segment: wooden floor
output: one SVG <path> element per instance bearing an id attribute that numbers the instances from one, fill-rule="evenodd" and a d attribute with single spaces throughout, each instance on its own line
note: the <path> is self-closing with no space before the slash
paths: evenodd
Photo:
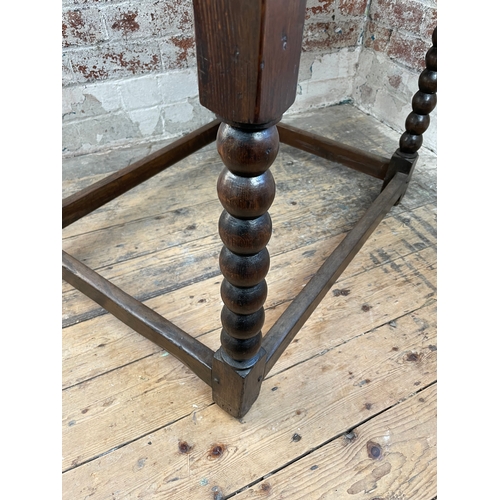
<path id="1" fill-rule="evenodd" d="M 262 499 L 431 500 L 436 498 L 436 358 L 436 155 L 422 148 L 416 172 L 403 203 L 391 211 L 358 254 L 264 381 L 259 399 L 242 420 L 233 419 L 211 401 L 211 389 L 174 358 L 121 323 L 68 284 L 63 283 L 63 461 L 63 499 L 68 500 L 128 499 L 235 500 Z M 218 346 L 220 310 L 218 256 L 221 246 L 216 227 L 221 209 L 214 186 L 222 165 L 212 144 L 63 231 L 63 249 L 215 350 Z M 381 181 L 283 145 L 272 169 L 278 192 L 270 212 L 273 222 L 265 333 L 379 193 Z M 389 157 L 397 146 L 400 135 L 347 104 L 321 110 L 283 121 Z M 144 147 L 64 161 L 63 197 L 147 154 Z"/>

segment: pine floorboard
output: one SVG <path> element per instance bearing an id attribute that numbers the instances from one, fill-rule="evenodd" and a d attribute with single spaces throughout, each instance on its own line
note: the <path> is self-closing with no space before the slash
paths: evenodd
<path id="1" fill-rule="evenodd" d="M 62 286 L 63 361 L 62 472 L 64 500 L 103 499 L 300 499 L 433 500 L 437 494 L 436 448 L 437 378 L 436 300 L 436 155 L 422 147 L 418 165 L 403 203 L 392 209 L 318 307 L 264 381 L 259 398 L 244 419 L 233 419 L 212 402 L 210 389 L 176 359 L 123 324 L 65 282 Z M 221 246 L 216 227 L 221 210 L 214 185 L 222 166 L 213 144 L 63 230 L 63 249 L 215 350 L 218 346 L 220 309 L 218 256 Z M 264 334 L 378 195 L 381 181 L 282 144 L 272 170 L 278 189 L 271 213 L 274 234 L 268 246 L 271 256 Z M 389 157 L 398 145 L 399 134 L 348 104 L 284 118 L 287 123 Z M 70 194 L 164 145 L 160 143 L 65 160 L 63 167 L 63 197 Z"/>

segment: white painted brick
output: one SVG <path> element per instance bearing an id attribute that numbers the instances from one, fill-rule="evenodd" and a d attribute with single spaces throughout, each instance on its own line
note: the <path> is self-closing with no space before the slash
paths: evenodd
<path id="1" fill-rule="evenodd" d="M 83 83 L 90 83 L 120 78 L 130 78 L 153 73 L 161 70 L 161 60 L 159 46 L 157 40 L 151 39 L 144 40 L 128 40 L 117 43 L 108 42 L 94 46 L 71 51 L 67 53 L 72 66 L 76 81 Z"/>
<path id="2" fill-rule="evenodd" d="M 430 125 L 428 129 L 424 134 L 423 145 L 428 148 L 437 153 L 437 149 L 438 147 L 437 143 L 438 115 L 437 106 L 430 115 L 431 120 Z"/>
<path id="3" fill-rule="evenodd" d="M 94 45 L 107 39 L 99 8 L 93 6 L 82 9 L 76 8 L 63 11 L 62 16 L 62 25 L 63 47 Z"/>
<path id="4" fill-rule="evenodd" d="M 104 16 L 110 37 L 115 40 L 124 39 L 159 37 L 182 33 L 193 29 L 192 0 L 163 1 L 153 0 L 142 0 L 140 1 L 112 4 L 103 9 Z"/>
<path id="5" fill-rule="evenodd" d="M 190 132 L 212 121 L 216 117 L 213 113 L 200 105 L 197 98 L 192 98 L 185 102 L 168 105 L 162 108 L 162 114 L 164 122 L 165 133 L 171 136 L 178 136 L 185 133 Z"/>
<path id="6" fill-rule="evenodd" d="M 165 104 L 173 103 L 185 100 L 189 98 L 198 96 L 198 82 L 196 68 L 179 71 L 174 71 L 162 74 L 157 77 L 162 97 Z"/>
<path id="7" fill-rule="evenodd" d="M 63 53 L 62 58 L 62 84 L 63 86 L 68 85 L 74 82 L 75 78 L 71 67 L 71 63 L 68 54 Z"/>
<path id="8" fill-rule="evenodd" d="M 312 75 L 312 65 L 316 59 L 317 55 L 311 52 L 303 52 L 301 55 L 299 70 L 298 78 L 298 82 L 302 82 L 306 80 L 311 79 Z"/>
<path id="9" fill-rule="evenodd" d="M 107 112 L 116 111 L 122 108 L 122 104 L 119 91 L 116 82 L 111 81 L 97 84 L 88 84 L 84 86 L 83 93 L 95 97 L 101 104 L 103 109 Z"/>
<path id="10" fill-rule="evenodd" d="M 158 105 L 162 103 L 162 97 L 159 88 L 157 78 L 155 75 L 149 75 L 138 78 L 122 80 L 118 85 L 123 101 L 124 110 L 132 110 L 154 106 Z"/>
<path id="11" fill-rule="evenodd" d="M 419 73 L 395 64 L 387 55 L 369 50 L 363 50 L 359 60 L 359 68 L 354 81 L 353 97 L 355 105 L 360 109 L 402 133 L 404 129 L 405 122 L 408 115 L 412 110 L 411 101 L 418 88 L 418 81 Z M 436 132 L 437 108 L 430 115 L 431 125 L 424 135 L 424 146 L 437 152 L 437 141 Z M 391 85 L 391 78 L 398 82 L 397 88 Z"/>
<path id="12" fill-rule="evenodd" d="M 335 78 L 341 78 L 354 77 L 356 64 L 360 53 L 361 48 L 360 47 L 355 50 L 345 49 L 340 50 L 334 53 L 317 56 L 311 66 L 311 80 L 323 80 Z"/>
<path id="13" fill-rule="evenodd" d="M 141 133 L 144 137 L 161 134 L 163 131 L 160 109 L 156 106 L 155 108 L 143 109 L 130 111 L 128 115 L 133 122 L 138 125 Z"/>
<path id="14" fill-rule="evenodd" d="M 78 123 L 72 122 L 74 123 L 64 124 L 63 122 L 62 129 L 62 151 L 63 155 L 73 155 L 82 147 L 79 131 Z"/>
<path id="15" fill-rule="evenodd" d="M 339 103 L 350 99 L 352 94 L 352 78 L 336 78 L 338 79 L 321 80 L 317 81 L 309 80 L 299 83 L 299 87 L 295 102 L 286 114 L 291 114 L 315 107 L 322 107 Z"/>
<path id="16" fill-rule="evenodd" d="M 179 102 L 174 105 L 168 106 L 164 109 L 164 115 L 166 120 L 173 123 L 185 123 L 190 121 L 193 117 L 193 106 L 189 102 L 185 101 L 186 102 Z"/>
<path id="17" fill-rule="evenodd" d="M 195 41 L 193 32 L 189 31 L 178 35 L 169 36 L 159 40 L 158 42 L 164 70 L 169 71 L 183 70 L 189 68 L 196 69 Z"/>
<path id="18" fill-rule="evenodd" d="M 133 122 L 130 117 L 122 113 L 110 113 L 99 116 L 86 120 L 71 122 L 63 125 L 62 130 L 62 137 L 63 151 L 66 155 L 75 154 L 84 154 L 100 150 L 132 143 L 142 139 L 138 124 Z"/>
<path id="19" fill-rule="evenodd" d="M 71 43 L 84 46 L 63 49 L 63 142 L 66 156 L 148 141 L 148 138 L 173 137 L 192 130 L 214 118 L 213 114 L 199 104 L 193 33 L 191 0 L 177 0 L 173 2 L 158 2 L 154 0 L 62 0 L 63 6 L 90 10 L 83 17 L 87 25 L 83 35 L 71 34 Z M 370 48 L 333 48 L 332 39 L 325 45 L 314 45 L 302 53 L 297 99 L 287 114 L 299 113 L 310 108 L 327 106 L 353 98 L 356 106 L 397 130 L 402 130 L 413 94 L 417 89 L 418 74 L 389 59 L 386 53 L 375 52 Z M 335 13 L 336 21 L 352 19 L 342 9 L 355 3 L 351 0 L 328 2 L 321 0 L 308 0 L 308 20 L 312 38 L 321 35 L 322 23 L 331 23 L 330 19 Z M 431 126 L 424 136 L 424 145 L 435 149 L 437 114 L 435 110 L 431 115 Z M 420 9 L 432 22 L 437 0 L 414 0 L 424 7 Z M 98 7 L 110 30 L 99 33 L 101 24 L 96 16 L 89 15 Z M 93 43 L 104 34 L 112 38 L 113 42 Z M 340 40 L 335 47 L 344 47 L 349 40 Z M 353 21 L 362 22 L 358 13 Z M 378 5 L 382 0 L 374 0 L 373 5 Z"/>
<path id="20" fill-rule="evenodd" d="M 113 81 L 100 84 L 81 85 L 73 87 L 64 87 L 62 90 L 62 104 L 63 120 L 68 120 L 83 119 L 98 115 L 120 110 L 122 106 L 120 96 L 116 85 Z"/>
<path id="21" fill-rule="evenodd" d="M 63 87 L 62 92 L 62 111 L 63 119 L 74 113 L 74 107 L 78 106 L 82 104 L 84 100 L 83 92 L 81 87 Z"/>
<path id="22" fill-rule="evenodd" d="M 390 122 L 397 123 L 399 117 L 403 118 L 396 129 L 402 129 L 406 116 L 412 111 L 411 106 L 407 99 L 402 98 L 401 94 L 391 93 L 384 88 L 380 88 L 377 92 L 373 108 L 378 115 L 382 117 L 385 122 Z"/>

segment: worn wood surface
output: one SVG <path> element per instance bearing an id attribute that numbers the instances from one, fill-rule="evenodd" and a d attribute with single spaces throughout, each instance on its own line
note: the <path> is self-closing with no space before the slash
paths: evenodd
<path id="1" fill-rule="evenodd" d="M 338 162 L 379 179 L 384 179 L 389 163 L 389 158 L 364 151 L 324 137 L 304 131 L 296 127 L 284 124 L 279 124 L 278 127 L 281 142 L 329 160 Z"/>
<path id="2" fill-rule="evenodd" d="M 127 294 L 97 273 L 63 251 L 62 256 L 62 263 L 63 279 L 87 296 L 102 306 L 110 313 L 132 329 L 182 361 L 206 383 L 211 386 L 211 375 L 214 352 L 204 344 L 185 332 L 162 316 Z"/>
<path id="3" fill-rule="evenodd" d="M 187 499 L 260 498 L 433 499 L 436 495 L 435 393 L 436 381 L 436 233 L 435 156 L 424 149 L 405 198 L 382 222 L 264 380 L 260 397 L 243 420 L 233 419 L 211 402 L 211 389 L 174 358 L 115 319 L 67 284 L 63 284 L 63 499 Z M 215 185 L 221 166 L 215 147 L 209 146 L 62 231 L 64 249 L 213 349 L 218 347 L 220 331 L 220 273 L 216 264 L 221 245 L 216 229 L 220 211 Z M 268 246 L 271 255 L 264 335 L 378 194 L 381 181 L 284 145 L 272 167 L 278 190 L 272 207 L 273 235 Z M 397 146 L 398 134 L 349 106 L 338 106 L 288 120 L 292 125 L 383 155 L 390 156 Z M 135 159 L 131 150 L 124 159 L 120 151 L 98 156 L 99 166 L 86 161 L 68 160 L 63 189 L 66 195 L 88 184 Z"/>
<path id="4" fill-rule="evenodd" d="M 62 205 L 62 225 L 65 227 L 88 214 L 131 189 L 144 182 L 158 173 L 205 146 L 214 140 L 220 121 L 215 120 L 158 151 L 140 160 L 136 163 L 125 167 L 103 179 L 97 179 L 94 184 L 64 199 Z"/>
<path id="5" fill-rule="evenodd" d="M 282 470 L 233 497 L 237 500 L 262 499 L 262 498 L 296 500 L 315 498 L 349 499 L 356 498 L 377 498 L 423 500 L 435 496 L 436 470 L 436 436 L 435 411 L 437 400 L 437 384 L 433 384 L 382 414 L 378 415 L 340 437 L 315 449 L 309 454 Z"/>
<path id="6" fill-rule="evenodd" d="M 226 122 L 245 124 L 264 124 L 275 121 L 293 104 L 296 94 L 306 4 L 306 0 L 248 0 L 244 2 L 236 2 L 232 0 L 194 0 L 193 4 L 200 97 L 200 103 L 218 115 Z"/>

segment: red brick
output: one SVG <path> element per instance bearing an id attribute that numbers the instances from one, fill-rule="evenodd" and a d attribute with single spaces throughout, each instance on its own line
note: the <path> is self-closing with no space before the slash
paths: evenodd
<path id="1" fill-rule="evenodd" d="M 331 21 L 335 11 L 335 4 L 336 0 L 308 0 L 306 10 L 306 20 L 316 20 L 316 21 L 329 19 Z"/>
<path id="2" fill-rule="evenodd" d="M 78 5 L 107 4 L 115 2 L 115 4 L 117 0 L 62 0 L 63 6 Z"/>
<path id="3" fill-rule="evenodd" d="M 74 74 L 77 80 L 83 82 L 145 74 L 161 69 L 161 61 L 159 49 L 157 42 L 150 41 L 141 43 L 128 43 L 112 44 L 108 43 L 100 46 L 74 52 L 69 55 Z"/>
<path id="4" fill-rule="evenodd" d="M 328 51 L 328 50 L 354 46 L 358 45 L 359 40 L 362 30 L 363 23 L 361 19 L 358 21 L 336 23 L 335 22 L 325 23 L 320 22 L 316 23 L 307 23 L 304 30 L 303 41 L 303 51 L 307 52 L 318 51 Z"/>
<path id="5" fill-rule="evenodd" d="M 425 55 L 430 45 L 419 38 L 412 37 L 396 32 L 394 32 L 390 39 L 387 50 L 387 54 L 393 59 L 412 69 L 420 71 L 425 68 Z"/>
<path id="6" fill-rule="evenodd" d="M 63 52 L 62 57 L 62 82 L 63 86 L 68 85 L 72 83 L 74 83 L 74 78 L 70 62 L 67 54 Z"/>
<path id="7" fill-rule="evenodd" d="M 165 70 L 176 69 L 182 69 L 196 66 L 195 41 L 194 36 L 188 35 L 177 35 L 164 39 L 160 44 L 161 53 Z"/>
<path id="8" fill-rule="evenodd" d="M 194 32 L 193 19 L 192 0 L 171 0 L 168 2 L 155 2 L 157 9 L 156 14 L 158 18 L 154 20 L 159 27 L 159 35 L 170 34 L 176 32 L 181 32 L 185 34 L 188 32 Z"/>
<path id="9" fill-rule="evenodd" d="M 118 5 L 106 8 L 104 14 L 110 35 L 114 39 L 161 37 L 177 34 L 193 32 L 193 24 L 191 4 L 188 0 L 177 0 L 173 2 L 160 2 L 151 0 L 125 6 Z"/>
<path id="10" fill-rule="evenodd" d="M 369 0 L 339 0 L 339 4 L 338 8 L 340 14 L 345 15 L 360 16 L 365 14 L 367 4 Z"/>
<path id="11" fill-rule="evenodd" d="M 416 35 L 420 35 L 420 28 L 424 19 L 425 11 L 424 6 L 419 2 L 412 0 L 376 0 L 371 9 L 371 13 L 372 20 L 376 21 L 385 26 L 405 30 Z"/>
<path id="12" fill-rule="evenodd" d="M 306 21 L 322 21 L 327 22 L 335 20 L 345 20 L 345 16 L 364 16 L 368 0 L 310 0 L 307 2 L 306 15 Z M 340 14 L 340 19 L 336 18 L 336 14 Z"/>
<path id="13" fill-rule="evenodd" d="M 429 46 L 432 46 L 432 34 L 437 25 L 437 10 L 433 8 L 427 8 L 425 12 L 424 22 L 422 24 L 420 33 L 422 38 L 429 41 Z"/>
<path id="14" fill-rule="evenodd" d="M 117 10 L 108 20 L 108 26 L 111 31 L 117 32 L 126 37 L 131 34 L 139 31 L 143 32 L 137 18 L 138 16 L 138 10 Z"/>
<path id="15" fill-rule="evenodd" d="M 153 24 L 145 8 L 140 10 L 138 4 L 129 4 L 125 6 L 111 6 L 103 10 L 106 23 L 111 40 L 138 38 L 145 37 L 149 37 L 153 36 Z"/>
<path id="16" fill-rule="evenodd" d="M 391 36 L 393 29 L 383 27 L 373 22 L 369 22 L 367 26 L 366 34 L 364 40 L 364 46 L 372 49 L 379 52 L 385 52 Z"/>
<path id="17" fill-rule="evenodd" d="M 104 27 L 98 9 L 75 9 L 64 12 L 62 16 L 62 37 L 63 47 L 91 45 L 97 42 L 105 40 L 105 36 Z"/>
<path id="18" fill-rule="evenodd" d="M 192 62 L 195 57 L 195 43 L 194 36 L 185 36 L 181 35 L 172 37 L 171 41 L 175 46 L 177 50 L 176 63 L 176 67 L 182 68 L 183 67 L 189 66 L 190 61 Z"/>

